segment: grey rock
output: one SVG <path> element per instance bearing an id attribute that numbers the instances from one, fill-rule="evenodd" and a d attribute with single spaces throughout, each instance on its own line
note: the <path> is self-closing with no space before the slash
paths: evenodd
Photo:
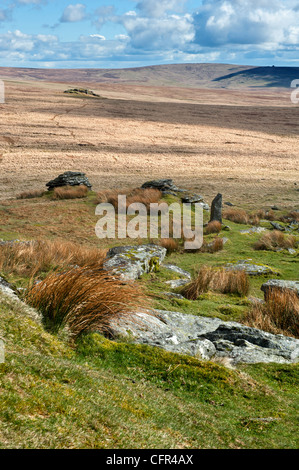
<path id="1" fill-rule="evenodd" d="M 167 250 L 164 248 L 153 244 L 148 245 L 126 246 L 115 247 L 109 250 L 107 257 L 104 263 L 104 268 L 120 275 L 120 278 L 126 281 L 131 280 L 135 280 L 141 277 L 145 273 L 153 271 L 158 268 L 165 258 Z"/>
<path id="2" fill-rule="evenodd" d="M 210 222 L 215 221 L 219 221 L 222 225 L 222 194 L 218 193 L 218 194 L 214 199 L 212 202 L 211 207 L 211 211 Z"/>
<path id="3" fill-rule="evenodd" d="M 182 295 L 177 293 L 171 292 L 164 292 L 163 294 L 171 298 L 182 300 L 186 300 Z"/>
<path id="4" fill-rule="evenodd" d="M 203 202 L 204 200 L 202 196 L 195 194 L 188 194 L 190 195 L 185 195 L 181 197 L 181 199 L 183 203 L 196 203 Z"/>
<path id="5" fill-rule="evenodd" d="M 175 289 L 183 286 L 189 283 L 190 281 L 189 277 L 184 279 L 179 279 L 166 281 L 166 285 L 167 284 L 173 289 Z"/>
<path id="6" fill-rule="evenodd" d="M 217 318 L 212 318 L 190 315 L 177 312 L 156 310 L 149 312 L 140 312 L 110 321 L 110 334 L 114 337 L 129 337 L 133 343 L 146 344 L 159 347 L 168 351 L 188 355 L 207 360 L 214 358 L 229 358 L 234 364 L 241 363 L 293 363 L 299 361 L 299 340 L 281 335 L 275 335 L 234 322 L 225 322 Z"/>
<path id="7" fill-rule="evenodd" d="M 16 290 L 6 281 L 0 276 L 0 292 L 2 292 L 6 294 L 8 296 L 14 299 L 18 299 L 18 296 Z"/>
<path id="8" fill-rule="evenodd" d="M 172 179 L 160 179 L 158 180 L 154 180 L 146 182 L 140 187 L 144 189 L 147 188 L 154 188 L 159 190 L 163 193 L 171 191 L 172 193 L 176 194 L 176 192 L 180 192 L 183 191 L 174 184 Z"/>
<path id="9" fill-rule="evenodd" d="M 296 254 L 296 250 L 292 248 L 288 248 L 288 250 L 286 251 L 290 252 L 288 253 L 292 255 Z"/>
<path id="10" fill-rule="evenodd" d="M 274 274 L 278 274 L 280 273 L 274 271 L 270 266 L 264 265 L 260 265 L 252 263 L 251 260 L 241 260 L 235 263 L 228 263 L 225 267 L 226 270 L 244 270 L 247 274 L 251 276 L 264 275 Z"/>
<path id="11" fill-rule="evenodd" d="M 266 228 L 262 227 L 257 227 L 255 226 L 248 229 L 242 230 L 241 229 L 240 233 L 243 234 L 260 233 L 266 231 Z"/>
<path id="12" fill-rule="evenodd" d="M 299 298 L 299 281 L 271 279 L 272 280 L 269 280 L 261 286 L 261 290 L 264 292 L 265 298 L 266 298 L 270 290 L 275 289 L 282 291 L 284 290 L 288 290 L 296 292 Z"/>
<path id="13" fill-rule="evenodd" d="M 80 172 L 76 172 L 68 171 L 64 173 L 59 175 L 58 177 L 53 180 L 49 181 L 46 185 L 48 188 L 48 190 L 52 190 L 57 187 L 70 186 L 75 186 L 84 185 L 88 187 L 89 189 L 93 188 L 89 181 L 85 174 L 85 173 Z"/>
<path id="14" fill-rule="evenodd" d="M 162 266 L 163 267 L 171 271 L 181 275 L 189 279 L 191 279 L 191 275 L 188 271 L 184 270 L 181 268 L 175 265 L 168 263 L 167 264 L 163 263 Z"/>
<path id="15" fill-rule="evenodd" d="M 234 207 L 234 204 L 233 204 L 229 202 L 225 202 L 224 204 L 230 207 Z"/>
<path id="16" fill-rule="evenodd" d="M 275 222 L 271 221 L 270 222 L 270 223 L 275 230 L 281 231 L 285 231 L 285 227 L 284 227 L 281 225 Z"/>

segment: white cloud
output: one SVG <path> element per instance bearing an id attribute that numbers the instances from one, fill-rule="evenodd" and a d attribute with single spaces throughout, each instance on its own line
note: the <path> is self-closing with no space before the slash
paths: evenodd
<path id="1" fill-rule="evenodd" d="M 155 18 L 159 18 L 167 12 L 182 12 L 186 0 L 140 0 L 135 8 L 140 11 L 143 16 Z"/>
<path id="2" fill-rule="evenodd" d="M 84 20 L 86 17 L 86 6 L 82 4 L 78 4 L 74 5 L 68 5 L 65 9 L 60 20 L 62 22 L 71 22 L 69 23 L 78 22 Z"/>

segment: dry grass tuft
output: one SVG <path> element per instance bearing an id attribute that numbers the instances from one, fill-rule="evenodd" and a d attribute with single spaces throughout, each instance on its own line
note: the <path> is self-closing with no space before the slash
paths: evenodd
<path id="1" fill-rule="evenodd" d="M 202 266 L 197 274 L 196 278 L 190 283 L 183 287 L 181 291 L 181 295 L 183 295 L 186 299 L 191 300 L 197 300 L 200 295 L 204 293 L 208 292 L 211 283 L 215 273 L 213 269 L 207 266 Z"/>
<path id="2" fill-rule="evenodd" d="M 281 217 L 280 220 L 281 221 L 287 223 L 294 221 L 299 222 L 299 212 L 297 211 L 292 211 L 287 214 Z"/>
<path id="3" fill-rule="evenodd" d="M 233 294 L 238 296 L 243 297 L 247 296 L 249 292 L 250 286 L 249 278 L 247 274 L 244 270 L 236 271 L 238 270 L 227 270 L 224 269 L 216 271 L 216 272 L 211 286 L 213 290 L 219 291 L 224 294 Z"/>
<path id="4" fill-rule="evenodd" d="M 298 338 L 299 338 L 299 299 L 296 293 L 288 290 L 271 289 L 264 304 L 255 303 L 243 319 L 243 323 L 249 326 L 260 329 L 275 334 L 284 334 Z"/>
<path id="5" fill-rule="evenodd" d="M 292 248 L 296 247 L 297 243 L 296 237 L 292 235 L 287 236 L 283 233 L 277 230 L 273 230 L 273 231 L 265 233 L 254 245 L 254 250 L 261 250 L 276 251 L 277 248 L 284 248 L 282 249 Z"/>
<path id="6" fill-rule="evenodd" d="M 88 263 L 101 262 L 106 256 L 106 250 L 100 250 L 96 248 L 83 247 L 78 244 L 70 242 L 57 240 L 53 241 L 43 240 L 37 240 L 39 241 L 11 243 L 0 246 L 0 270 L 4 272 L 31 277 L 43 272 L 47 272 L 58 267 L 63 267 L 75 265 L 81 266 Z"/>
<path id="7" fill-rule="evenodd" d="M 54 188 L 53 192 L 52 193 L 52 199 L 56 200 L 63 199 L 71 199 L 84 198 L 87 196 L 88 192 L 88 188 L 84 185 L 79 185 L 81 186 L 66 186 Z"/>
<path id="8" fill-rule="evenodd" d="M 29 304 L 41 312 L 46 326 L 53 331 L 57 331 L 62 327 L 67 326 L 72 335 L 76 337 L 86 331 L 99 331 L 104 332 L 109 330 L 109 321 L 130 313 L 146 303 L 146 298 L 138 285 L 125 283 L 104 269 L 98 263 L 73 268 L 69 270 L 49 274 L 45 280 L 33 286 L 28 293 L 26 299 Z"/>
<path id="9" fill-rule="evenodd" d="M 125 195 L 127 199 L 126 200 L 126 209 L 130 205 L 134 203 L 143 203 L 149 211 L 150 203 L 157 203 L 161 200 L 162 194 L 159 190 L 152 188 L 137 188 L 133 189 L 115 190 L 110 190 L 102 191 L 97 193 L 96 203 L 109 203 L 113 205 L 118 210 L 118 195 Z"/>
<path id="10" fill-rule="evenodd" d="M 218 221 L 210 221 L 205 229 L 205 233 L 208 234 L 218 233 L 220 232 L 222 228 L 222 224 Z"/>
<path id="11" fill-rule="evenodd" d="M 249 278 L 245 271 L 230 271 L 223 269 L 217 269 L 206 266 L 203 266 L 199 271 L 195 279 L 181 290 L 182 295 L 189 300 L 196 300 L 202 294 L 212 290 L 220 292 L 224 294 L 230 294 L 237 295 L 241 297 L 244 297 L 248 295 L 250 287 Z"/>
<path id="12" fill-rule="evenodd" d="M 167 253 L 169 254 L 179 250 L 179 242 L 176 240 L 172 238 L 164 238 L 159 241 L 159 245 L 167 249 Z"/>
<path id="13" fill-rule="evenodd" d="M 29 199 L 42 197 L 45 193 L 45 191 L 43 190 L 30 190 L 20 193 L 17 197 L 17 199 Z"/>
<path id="14" fill-rule="evenodd" d="M 228 208 L 230 209 L 225 209 L 223 212 L 223 218 L 227 220 L 229 220 L 235 223 L 244 224 L 248 224 L 250 218 L 246 211 L 242 209 L 238 209 Z"/>

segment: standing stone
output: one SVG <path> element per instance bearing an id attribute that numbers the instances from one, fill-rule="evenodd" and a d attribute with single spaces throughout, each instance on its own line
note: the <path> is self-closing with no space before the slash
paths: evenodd
<path id="1" fill-rule="evenodd" d="M 222 223 L 222 194 L 218 193 L 218 194 L 214 199 L 212 202 L 211 209 L 211 213 L 210 222 L 215 221 L 220 221 L 218 222 Z"/>

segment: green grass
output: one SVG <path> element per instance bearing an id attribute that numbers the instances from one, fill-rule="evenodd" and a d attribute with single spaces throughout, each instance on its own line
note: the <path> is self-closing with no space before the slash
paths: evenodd
<path id="1" fill-rule="evenodd" d="M 84 335 L 77 343 L 70 342 L 68 332 L 62 329 L 57 336 L 46 332 L 36 313 L 0 294 L 0 331 L 6 342 L 6 362 L 0 365 L 0 448 L 161 448 L 166 449 L 215 448 L 297 448 L 298 365 L 280 365 L 270 364 L 240 365 L 235 369 L 230 369 L 219 363 L 199 361 L 191 357 L 166 352 L 161 349 L 119 341 L 111 341 L 97 334 Z M 94 193 L 89 193 L 87 199 L 52 202 L 47 195 L 36 200 L 6 201 L 1 206 L 1 239 L 65 238 L 90 246 L 107 247 L 119 244 L 131 244 L 131 240 L 112 241 L 99 241 L 93 232 L 96 223 Z M 261 235 L 242 235 L 239 231 L 246 227 L 224 220 L 232 229 L 219 235 L 230 239 L 222 251 L 213 254 L 174 252 L 165 259 L 194 274 L 199 267 L 205 264 L 214 266 L 249 258 L 255 263 L 268 265 L 279 272 L 282 279 L 298 279 L 298 253 L 292 256 L 287 252 L 254 251 L 253 244 Z M 165 281 L 181 277 L 161 266 L 159 272 L 146 275 L 138 282 L 144 284 L 156 308 L 239 321 L 250 305 L 248 299 L 230 295 L 208 292 L 195 301 L 171 299 L 163 294 L 171 289 Z M 262 298 L 261 284 L 269 277 L 250 277 L 250 295 Z M 7 279 L 24 288 L 29 279 L 4 273 Z M 167 203 L 175 202 L 175 198 L 168 196 Z M 209 242 L 215 235 L 210 235 L 204 238 Z"/>
<path id="2" fill-rule="evenodd" d="M 0 328 L 6 339 L 6 362 L 0 365 L 0 448 L 56 448 L 90 448 L 180 449 L 203 448 L 296 448 L 296 401 L 298 404 L 298 365 L 268 365 L 242 366 L 232 370 L 211 362 L 202 362 L 190 357 L 166 352 L 158 348 L 111 341 L 95 333 L 84 336 L 72 348 L 62 339 L 45 332 L 40 323 L 26 308 L 0 294 Z M 268 421 L 260 421 L 260 418 L 272 418 Z"/>

